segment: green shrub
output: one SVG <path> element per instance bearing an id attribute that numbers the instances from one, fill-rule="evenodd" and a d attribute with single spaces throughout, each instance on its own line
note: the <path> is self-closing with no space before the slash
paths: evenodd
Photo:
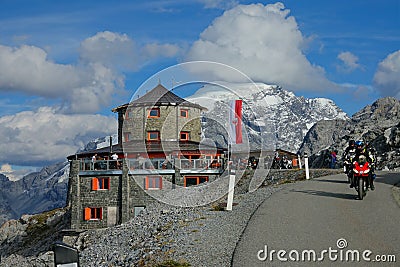
<path id="1" fill-rule="evenodd" d="M 221 204 L 215 204 L 213 205 L 212 205 L 211 209 L 214 211 L 223 211 L 225 210 L 225 206 L 224 208 Z"/>
<path id="2" fill-rule="evenodd" d="M 163 262 L 156 265 L 156 267 L 190 267 L 191 265 L 185 261 L 183 260 L 178 261 L 172 260 L 167 260 Z"/>

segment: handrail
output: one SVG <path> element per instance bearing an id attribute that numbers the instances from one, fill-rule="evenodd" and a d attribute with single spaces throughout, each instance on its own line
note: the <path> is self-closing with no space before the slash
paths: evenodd
<path id="1" fill-rule="evenodd" d="M 210 169 L 221 169 L 223 166 L 223 160 L 201 159 L 195 159 L 191 160 L 187 159 L 175 159 L 171 160 L 161 159 L 128 159 L 128 165 L 129 169 L 134 170 L 136 169 L 145 170 L 153 169 L 158 170 L 162 169 L 167 170 L 172 170 L 176 168 L 183 170 L 189 170 Z"/>
<path id="2" fill-rule="evenodd" d="M 130 159 L 126 159 L 127 165 L 130 170 L 174 170 L 175 168 L 183 170 L 212 170 L 223 169 L 224 165 L 223 160 L 219 159 L 174 159 L 170 160 L 162 159 Z M 114 170 L 118 170 L 122 169 L 123 161 L 122 159 L 116 160 L 99 160 L 93 161 L 90 159 L 80 159 L 80 171 L 93 171 Z"/>
<path id="3" fill-rule="evenodd" d="M 107 170 L 118 170 L 122 169 L 122 166 L 123 160 L 98 160 L 94 161 L 90 159 L 81 159 L 80 162 L 80 171 L 88 171 Z"/>

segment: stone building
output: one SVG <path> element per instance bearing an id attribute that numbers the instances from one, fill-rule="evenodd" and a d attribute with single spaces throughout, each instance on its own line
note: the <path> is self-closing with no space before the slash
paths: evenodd
<path id="1" fill-rule="evenodd" d="M 206 108 L 183 99 L 159 84 L 153 89 L 141 97 L 134 100 L 127 104 L 116 107 L 112 111 L 118 114 L 118 144 L 95 150 L 82 152 L 68 157 L 70 164 L 69 190 L 67 203 L 71 208 L 71 229 L 78 230 L 109 227 L 128 221 L 150 205 L 157 201 L 153 193 L 168 190 L 174 190 L 179 187 L 186 187 L 206 182 L 211 182 L 219 177 L 224 171 L 225 164 L 224 149 L 208 144 L 202 144 L 201 117 Z"/>

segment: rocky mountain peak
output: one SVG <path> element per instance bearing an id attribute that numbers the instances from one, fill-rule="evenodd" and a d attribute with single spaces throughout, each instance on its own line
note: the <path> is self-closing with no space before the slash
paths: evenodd
<path id="1" fill-rule="evenodd" d="M 282 89 L 280 86 L 274 85 L 247 83 L 236 84 L 230 83 L 223 83 L 223 86 L 211 85 L 206 85 L 198 90 L 194 95 L 190 97 L 190 101 L 195 102 L 207 107 L 209 111 L 205 116 L 205 121 L 202 126 L 206 137 L 213 139 L 221 146 L 226 146 L 227 134 L 216 128 L 227 123 L 228 109 L 227 102 L 232 99 L 243 98 L 243 120 L 252 149 L 259 149 L 262 144 L 268 144 L 275 143 L 273 149 L 278 148 L 294 152 L 298 150 L 306 133 L 317 121 L 338 119 L 349 120 L 348 116 L 330 99 L 322 98 L 309 99 L 301 96 L 299 97 L 292 92 Z"/>
<path id="2" fill-rule="evenodd" d="M 365 107 L 361 110 L 353 115 L 352 118 L 353 121 L 358 122 L 368 120 L 373 120 L 377 121 L 382 120 L 389 120 L 389 121 L 393 118 L 398 118 L 400 113 L 400 104 L 399 100 L 393 97 L 384 97 L 386 98 L 381 98 L 376 101 L 372 104 Z"/>
<path id="3" fill-rule="evenodd" d="M 332 122 L 317 122 L 310 130 L 305 137 L 299 152 L 302 153 L 306 152 L 310 155 L 313 162 L 312 167 L 326 167 L 326 157 L 329 156 L 329 151 L 335 150 L 339 152 L 339 160 L 350 139 L 367 141 L 377 152 L 377 164 L 378 168 L 395 168 L 400 167 L 400 100 L 390 97 L 386 97 L 377 100 L 372 104 L 367 106 L 352 116 L 351 120 Z"/>

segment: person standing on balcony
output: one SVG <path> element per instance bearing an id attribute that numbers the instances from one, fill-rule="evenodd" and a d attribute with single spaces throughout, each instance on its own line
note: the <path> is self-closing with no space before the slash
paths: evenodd
<path id="1" fill-rule="evenodd" d="M 119 169 L 120 167 L 118 160 L 118 155 L 115 153 L 114 152 L 111 156 L 111 159 L 116 162 L 115 163 L 115 165 L 113 161 L 112 167 L 113 166 L 115 166 L 115 168 Z"/>
<path id="2" fill-rule="evenodd" d="M 95 166 L 97 158 L 97 154 L 94 154 L 92 157 L 92 169 L 95 170 L 96 169 Z"/>
<path id="3" fill-rule="evenodd" d="M 146 159 L 140 154 L 138 154 L 137 158 L 139 165 L 139 169 L 146 169 L 145 162 L 146 164 Z"/>

